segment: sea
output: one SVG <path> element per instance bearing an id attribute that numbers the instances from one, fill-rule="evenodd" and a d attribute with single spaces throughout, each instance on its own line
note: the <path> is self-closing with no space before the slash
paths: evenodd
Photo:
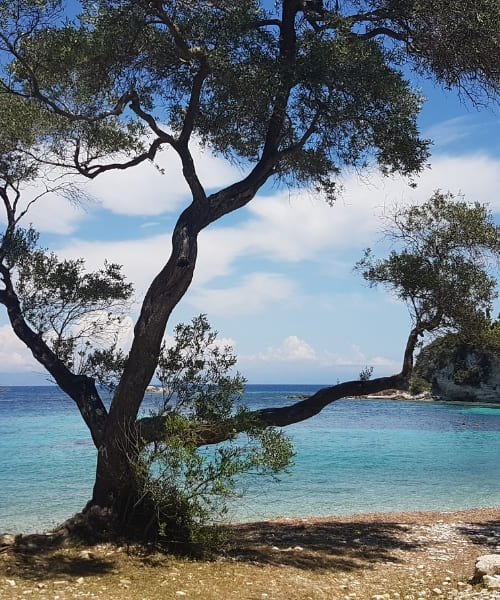
<path id="1" fill-rule="evenodd" d="M 240 496 L 231 501 L 228 516 L 231 521 L 251 521 L 282 517 L 347 515 L 359 513 L 438 510 L 448 511 L 500 505 L 500 405 L 488 405 L 350 398 L 335 402 L 313 418 L 286 428 L 295 445 L 296 454 L 289 474 L 282 474 L 278 480 L 246 477 L 239 484 Z M 20 387 L 0 387 L 0 532 L 25 533 L 46 531 L 80 510 L 90 498 L 95 470 L 96 452 L 75 404 L 57 387 Z M 250 409 L 290 404 L 322 387 L 310 385 L 247 385 L 244 400 Z M 146 398 L 145 405 L 155 402 L 152 394 Z"/>

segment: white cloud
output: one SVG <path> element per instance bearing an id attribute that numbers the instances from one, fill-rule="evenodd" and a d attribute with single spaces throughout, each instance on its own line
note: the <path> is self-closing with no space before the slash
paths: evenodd
<path id="1" fill-rule="evenodd" d="M 294 335 L 290 335 L 277 347 L 269 347 L 264 353 L 260 354 L 253 358 L 258 360 L 269 361 L 289 362 L 298 361 L 316 361 L 316 351 L 305 341 Z"/>
<path id="2" fill-rule="evenodd" d="M 38 232 L 45 233 L 68 235 L 76 231 L 80 222 L 87 217 L 84 207 L 86 199 L 82 194 L 81 203 L 71 202 L 60 194 L 53 192 L 44 193 L 39 187 L 31 186 L 26 186 L 22 192 L 18 207 L 18 214 L 27 208 L 28 210 L 21 222 L 25 227 L 31 223 Z M 5 222 L 4 212 L 0 212 L 0 222 Z"/>
<path id="3" fill-rule="evenodd" d="M 197 288 L 187 297 L 187 302 L 199 310 L 215 315 L 235 315 L 254 314 L 259 312 L 270 303 L 283 302 L 294 296 L 294 286 L 292 282 L 282 275 L 270 273 L 253 273 L 243 278 L 241 285 L 232 287 L 215 289 L 203 288 Z"/>
<path id="4" fill-rule="evenodd" d="M 35 369 L 42 371 L 42 367 L 38 364 L 24 345 L 15 335 L 9 325 L 0 326 L 0 363 L 2 372 L 16 372 L 31 371 Z"/>
<path id="5" fill-rule="evenodd" d="M 312 345 L 295 335 L 290 335 L 278 346 L 270 346 L 263 353 L 242 357 L 242 362 L 251 365 L 260 364 L 265 365 L 268 370 L 275 363 L 278 370 L 283 363 L 298 364 L 305 368 L 305 364 L 311 372 L 320 372 L 329 373 L 348 370 L 356 374 L 363 368 L 369 366 L 374 367 L 373 378 L 385 374 L 399 372 L 401 367 L 400 363 L 392 359 L 381 356 L 368 357 L 357 344 L 350 344 L 340 353 L 334 353 L 327 351 L 317 351 Z"/>
<path id="6" fill-rule="evenodd" d="M 133 283 L 137 296 L 142 297 L 154 277 L 167 261 L 171 251 L 171 237 L 168 233 L 143 239 L 135 240 L 109 242 L 107 241 L 91 242 L 83 240 L 73 239 L 67 246 L 57 249 L 58 255 L 71 258 L 85 257 L 87 268 L 96 269 L 102 266 L 105 259 L 123 266 L 123 271 L 129 281 Z"/>
<path id="7" fill-rule="evenodd" d="M 417 202 L 427 200 L 436 189 L 449 190 L 456 194 L 463 193 L 467 199 L 490 204 L 493 209 L 500 209 L 500 197 L 492 195 L 500 186 L 500 160 L 479 155 L 464 157 L 439 156 L 434 159 L 431 169 L 426 169 L 419 179 L 417 188 L 413 189 L 400 177 L 386 178 L 374 173 L 369 180 L 362 180 L 352 173 L 344 179 L 345 191 L 333 207 L 326 205 L 324 201 L 305 191 L 289 193 L 280 192 L 272 196 L 257 196 L 249 205 L 247 210 L 250 218 L 242 224 L 234 227 L 213 227 L 201 233 L 199 260 L 195 281 L 200 286 L 214 277 L 230 274 L 234 260 L 241 256 L 256 256 L 279 262 L 296 262 L 309 259 L 319 260 L 332 250 L 365 247 L 378 238 L 381 225 L 379 217 L 396 203 Z"/>
<path id="8" fill-rule="evenodd" d="M 110 171 L 99 176 L 87 186 L 88 191 L 101 203 L 104 208 L 116 214 L 150 216 L 178 210 L 180 205 L 190 198 L 189 189 L 182 175 L 180 160 L 175 152 L 170 148 L 159 153 L 154 164 L 146 161 L 135 167 L 120 171 Z M 225 160 L 204 149 L 197 143 L 192 143 L 192 153 L 200 180 L 207 190 L 216 187 L 222 187 L 235 181 L 240 175 L 239 171 Z"/>
<path id="9" fill-rule="evenodd" d="M 241 284 L 227 284 L 226 288 L 206 289 L 206 285 L 218 277 L 231 275 L 237 267 L 237 259 L 246 257 L 284 264 L 309 260 L 330 264 L 351 248 L 360 256 L 361 249 L 372 244 L 380 237 L 380 221 L 377 217 L 395 202 L 426 200 L 436 188 L 464 193 L 468 199 L 492 203 L 493 208 L 500 209 L 500 198 L 493 196 L 493 190 L 500 189 L 500 160 L 485 156 L 475 155 L 466 157 L 439 156 L 434 159 L 432 168 L 423 173 L 416 190 L 410 189 L 401 178 L 386 179 L 374 174 L 368 184 L 352 174 L 344 178 L 345 193 L 332 208 L 321 200 L 305 192 L 286 193 L 279 192 L 273 196 L 257 196 L 239 216 L 248 218 L 235 225 L 224 227 L 211 226 L 200 234 L 198 260 L 190 296 L 192 304 L 204 310 L 220 313 L 226 310 L 246 314 L 261 310 L 265 304 L 279 301 L 296 293 L 294 284 L 283 276 L 263 273 L 263 264 L 253 266 L 260 274 L 250 275 L 251 266 L 246 266 L 246 279 Z M 61 255 L 71 257 L 85 256 L 90 267 L 97 268 L 105 258 L 124 265 L 124 272 L 135 285 L 137 296 L 141 298 L 153 278 L 168 260 L 171 247 L 170 232 L 138 240 L 104 241 L 87 241 L 74 239 L 59 251 Z"/>
<path id="10" fill-rule="evenodd" d="M 347 349 L 340 352 L 333 353 L 326 351 L 322 358 L 322 362 L 325 366 L 336 367 L 347 367 L 355 369 L 360 369 L 369 366 L 374 367 L 373 377 L 380 376 L 380 372 L 387 373 L 391 372 L 395 373 L 400 371 L 401 367 L 400 362 L 394 360 L 383 356 L 369 356 L 356 344 L 350 344 Z"/>

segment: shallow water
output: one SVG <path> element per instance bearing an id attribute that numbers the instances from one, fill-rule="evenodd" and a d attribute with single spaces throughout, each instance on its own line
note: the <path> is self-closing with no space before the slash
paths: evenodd
<path id="1" fill-rule="evenodd" d="M 297 453 L 290 476 L 282 475 L 279 484 L 269 480 L 246 478 L 240 483 L 244 498 L 233 501 L 230 513 L 232 520 L 264 519 L 279 516 L 300 516 L 419 510 L 455 510 L 500 504 L 500 407 L 458 404 L 410 402 L 406 401 L 349 399 L 336 402 L 314 418 L 286 429 L 294 441 Z M 95 451 L 85 426 L 71 400 L 55 387 L 12 387 L 0 389 L 0 531 L 40 531 L 58 523 L 83 507 L 91 494 L 95 465 Z M 319 386 L 249 385 L 244 399 L 250 408 L 288 404 L 297 401 L 289 396 L 312 393 Z"/>

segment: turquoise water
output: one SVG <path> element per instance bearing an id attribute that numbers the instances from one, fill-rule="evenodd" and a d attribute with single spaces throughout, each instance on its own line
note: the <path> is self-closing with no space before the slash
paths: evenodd
<path id="1" fill-rule="evenodd" d="M 340 515 L 367 512 L 421 510 L 453 510 L 500 504 L 500 407 L 454 404 L 349 399 L 336 402 L 312 419 L 286 429 L 294 441 L 297 453 L 290 477 L 284 474 L 279 483 L 267 480 L 247 478 L 240 483 L 244 496 L 233 503 L 230 515 L 233 520 L 261 519 L 279 516 Z M 40 531 L 58 523 L 83 507 L 91 493 L 95 464 L 95 449 L 73 402 L 55 387 L 13 387 L 0 389 L 0 531 L 25 532 Z M 251 408 L 288 404 L 296 401 L 289 396 L 313 392 L 318 386 L 267 386 L 248 386 L 245 400 Z"/>

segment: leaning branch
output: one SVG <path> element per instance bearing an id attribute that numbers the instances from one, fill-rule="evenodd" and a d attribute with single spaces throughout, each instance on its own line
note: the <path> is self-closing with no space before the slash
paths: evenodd
<path id="1" fill-rule="evenodd" d="M 256 410 L 213 425 L 194 425 L 189 435 L 189 441 L 199 446 L 219 443 L 233 438 L 241 432 L 248 430 L 248 423 L 254 421 L 258 426 L 271 427 L 285 427 L 308 419 L 320 413 L 325 407 L 342 398 L 353 397 L 375 394 L 387 389 L 408 389 L 408 378 L 401 374 L 364 381 L 359 380 L 346 382 L 329 387 L 323 388 L 312 395 L 292 405 Z M 141 418 L 137 422 L 138 436 L 143 445 L 155 442 L 165 441 L 166 435 L 166 418 L 159 416 Z"/>

